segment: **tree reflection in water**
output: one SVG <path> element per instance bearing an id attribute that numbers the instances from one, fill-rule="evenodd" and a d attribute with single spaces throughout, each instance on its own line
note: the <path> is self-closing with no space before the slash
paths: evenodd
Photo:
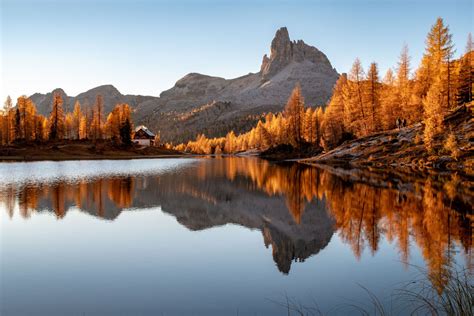
<path id="1" fill-rule="evenodd" d="M 280 165 L 257 159 L 235 158 L 200 159 L 196 164 L 155 176 L 117 177 L 81 180 L 77 182 L 31 183 L 20 186 L 8 185 L 0 190 L 0 202 L 10 218 L 14 216 L 15 208 L 21 217 L 27 219 L 37 212 L 53 212 L 58 219 L 62 219 L 73 206 L 101 219 L 113 220 L 124 210 L 137 210 L 161 205 L 164 212 L 174 215 L 180 223 L 193 230 L 197 230 L 232 223 L 261 230 L 267 247 L 271 245 L 274 259 L 280 271 L 288 274 L 292 261 L 301 261 L 318 252 L 328 244 L 333 233 L 337 232 L 342 240 L 350 246 L 356 258 L 360 258 L 366 248 L 374 255 L 377 251 L 382 237 L 397 245 L 402 263 L 409 264 L 410 249 L 414 243 L 420 248 L 434 285 L 440 290 L 446 284 L 455 246 L 460 246 L 466 258 L 468 267 L 472 267 L 472 233 L 473 223 L 472 206 L 473 196 L 469 191 L 459 192 L 467 185 L 456 175 L 442 182 L 432 178 L 424 179 L 398 179 L 394 181 L 376 181 L 376 185 L 369 184 L 371 175 L 359 172 L 359 176 L 340 176 L 326 170 L 293 163 Z"/>

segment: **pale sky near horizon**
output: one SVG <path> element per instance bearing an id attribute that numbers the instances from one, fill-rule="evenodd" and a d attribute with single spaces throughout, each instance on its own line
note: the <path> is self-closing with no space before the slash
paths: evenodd
<path id="1" fill-rule="evenodd" d="M 426 34 L 439 15 L 449 25 L 456 48 L 456 57 L 463 53 L 468 33 L 473 31 L 473 0 L 377 0 L 352 1 L 348 0 L 323 1 L 279 0 L 232 1 L 228 0 L 164 0 L 160 1 L 142 0 L 135 1 L 127 0 L 1 0 L 1 60 L 0 95 L 2 104 L 8 94 L 15 100 L 22 94 L 30 95 L 36 92 L 47 93 L 58 87 L 63 88 L 67 94 L 73 96 L 99 85 L 112 84 L 124 94 L 158 95 L 164 90 L 171 88 L 177 80 L 192 71 L 227 78 L 232 78 L 258 71 L 264 54 L 269 53 L 271 41 L 278 27 L 287 26 L 292 40 L 302 39 L 325 53 L 338 72 L 348 72 L 355 58 L 359 56 L 366 69 L 371 60 L 379 63 L 382 77 L 388 68 L 395 66 L 402 46 L 407 43 L 412 57 L 412 69 L 417 66 L 423 53 Z"/>

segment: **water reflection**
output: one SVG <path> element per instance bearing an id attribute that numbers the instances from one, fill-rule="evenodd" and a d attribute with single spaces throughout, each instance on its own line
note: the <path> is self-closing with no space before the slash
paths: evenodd
<path id="1" fill-rule="evenodd" d="M 289 273 L 292 262 L 305 260 L 327 246 L 333 234 L 337 233 L 351 249 L 356 258 L 362 258 L 365 248 L 374 256 L 377 252 L 382 237 L 397 246 L 402 263 L 409 264 L 410 250 L 416 247 L 420 249 L 433 282 L 438 289 L 442 289 L 447 280 L 447 268 L 452 263 L 453 249 L 461 249 L 466 259 L 466 265 L 472 267 L 473 216 L 472 211 L 473 196 L 468 183 L 456 176 L 445 179 L 406 179 L 368 175 L 359 171 L 329 170 L 295 164 L 279 165 L 256 159 L 242 158 L 227 158 L 223 159 L 205 159 L 178 169 L 172 169 L 156 175 L 115 176 L 96 178 L 83 178 L 73 181 L 61 181 L 8 184 L 0 188 L 0 201 L 9 217 L 18 216 L 28 219 L 36 213 L 51 212 L 59 219 L 64 218 L 73 206 L 100 219 L 113 220 L 123 211 L 134 211 L 159 206 L 190 230 L 201 230 L 231 223 L 262 231 L 264 246 L 271 247 L 274 261 L 281 273 Z"/>

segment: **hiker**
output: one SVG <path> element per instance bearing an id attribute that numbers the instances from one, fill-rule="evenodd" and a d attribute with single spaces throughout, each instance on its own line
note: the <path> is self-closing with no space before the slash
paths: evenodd
<path id="1" fill-rule="evenodd" d="M 402 123 L 402 127 L 407 127 L 407 120 L 404 118 L 403 117 Z"/>
<path id="2" fill-rule="evenodd" d="M 400 129 L 401 127 L 401 122 L 402 124 L 400 117 L 397 117 L 396 121 L 396 125 L 397 129 Z"/>

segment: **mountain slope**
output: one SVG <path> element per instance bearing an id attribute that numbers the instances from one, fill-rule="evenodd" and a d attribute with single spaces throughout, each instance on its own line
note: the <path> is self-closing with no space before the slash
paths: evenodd
<path id="1" fill-rule="evenodd" d="M 135 123 L 146 125 L 155 132 L 161 131 L 162 140 L 180 142 L 195 138 L 197 134 L 204 133 L 209 136 L 223 136 L 231 129 L 237 132 L 248 131 L 264 113 L 270 111 L 280 111 L 284 106 L 293 88 L 299 83 L 307 105 L 325 105 L 331 95 L 333 86 L 338 78 L 338 74 L 324 53 L 302 41 L 291 41 L 286 27 L 277 31 L 271 45 L 270 57 L 265 55 L 259 72 L 232 79 L 227 79 L 195 73 L 188 74 L 176 82 L 175 86 L 161 93 L 159 97 L 153 97 L 121 94 L 114 86 L 106 85 L 94 88 L 75 97 L 67 96 L 61 89 L 57 89 L 63 96 L 66 110 L 71 110 L 75 101 L 80 101 L 82 105 L 93 106 L 97 93 L 104 97 L 105 111 L 109 111 L 118 103 L 127 103 L 133 107 Z M 45 94 L 35 94 L 31 96 L 40 113 L 47 115 L 51 109 L 52 93 Z"/>
<path id="2" fill-rule="evenodd" d="M 228 80 L 195 73 L 191 73 L 176 82 L 174 87 L 162 93 L 159 98 L 140 105 L 137 112 L 137 119 L 155 129 L 160 129 L 164 139 L 176 141 L 185 141 L 203 132 L 210 136 L 222 136 L 231 129 L 240 132 L 248 130 L 263 113 L 270 111 L 280 111 L 284 106 L 293 88 L 299 82 L 307 104 L 312 105 L 323 105 L 330 98 L 334 84 L 339 76 L 325 55 L 316 48 L 308 45 L 301 41 L 290 41 L 287 28 L 281 28 L 276 33 L 271 45 L 271 57 L 264 56 L 261 67 L 259 72 Z"/>
<path id="3" fill-rule="evenodd" d="M 38 112 L 44 115 L 49 115 L 52 106 L 53 94 L 57 92 L 61 95 L 64 102 L 63 106 L 66 111 L 73 111 L 74 105 L 76 101 L 79 101 L 83 109 L 92 108 L 96 101 L 97 94 L 103 96 L 104 106 L 104 112 L 110 112 L 117 103 L 127 103 L 135 109 L 139 104 L 152 99 L 159 99 L 155 97 L 135 95 L 123 95 L 112 85 L 102 85 L 89 90 L 78 95 L 76 97 L 68 96 L 65 91 L 59 88 L 54 90 L 50 93 L 44 94 L 36 93 L 29 97 L 36 105 Z"/>

